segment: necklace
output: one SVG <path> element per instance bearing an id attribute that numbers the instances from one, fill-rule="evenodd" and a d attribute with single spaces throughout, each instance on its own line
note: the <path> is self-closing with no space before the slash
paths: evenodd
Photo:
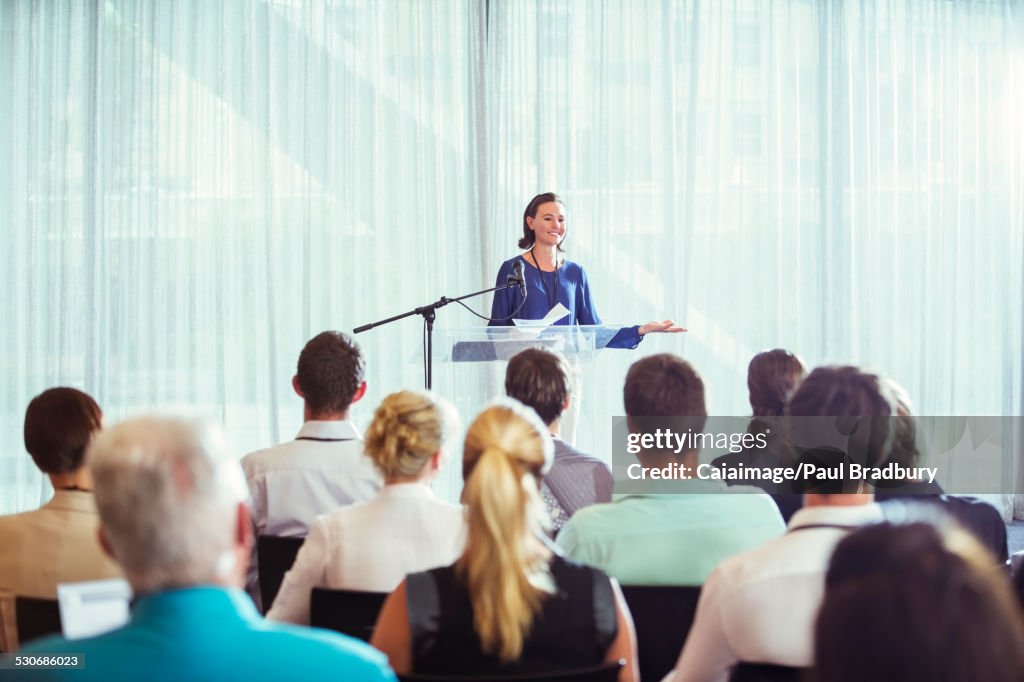
<path id="1" fill-rule="evenodd" d="M 534 263 L 538 270 L 541 282 L 544 287 L 547 300 L 549 304 L 549 311 L 555 307 L 557 303 L 558 270 L 557 261 L 557 254 L 555 268 L 551 273 L 551 286 L 545 280 L 545 271 L 543 271 L 535 255 L 533 246 L 531 246 L 530 253 Z"/>

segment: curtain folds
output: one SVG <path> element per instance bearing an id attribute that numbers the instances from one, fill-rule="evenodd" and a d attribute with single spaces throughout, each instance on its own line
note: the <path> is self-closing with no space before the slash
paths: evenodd
<path id="1" fill-rule="evenodd" d="M 223 423 L 240 453 L 292 437 L 301 420 L 301 402 L 290 390 L 296 357 L 306 339 L 324 328 L 348 329 L 436 299 L 490 286 L 499 263 L 515 253 L 523 208 L 533 194 L 553 189 L 566 199 L 569 222 L 566 253 L 586 267 L 604 320 L 628 325 L 671 316 L 692 330 L 684 336 L 649 338 L 636 352 L 605 352 L 586 376 L 580 446 L 606 457 L 626 367 L 643 353 L 678 351 L 704 375 L 711 414 L 747 414 L 745 371 L 753 352 L 782 345 L 813 363 L 867 363 L 906 387 L 920 414 L 1021 414 L 1024 274 L 1024 1 L 869 0 L 839 3 L 804 0 L 602 0 L 185 1 L 0 3 L 0 195 L 2 360 L 5 380 L 0 388 L 0 514 L 37 506 L 49 493 L 20 442 L 21 422 L 28 399 L 50 385 L 74 385 L 94 394 L 110 420 L 159 407 L 203 415 Z M 421 385 L 419 323 L 413 318 L 359 336 L 368 358 L 370 391 L 353 416 L 364 427 L 384 394 Z M 476 319 L 452 305 L 439 315 L 439 326 L 472 326 Z M 440 487 L 448 498 L 457 494 L 457 470 Z"/>

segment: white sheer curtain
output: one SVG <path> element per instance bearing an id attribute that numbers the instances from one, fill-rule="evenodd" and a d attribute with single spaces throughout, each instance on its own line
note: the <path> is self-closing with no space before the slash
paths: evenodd
<path id="1" fill-rule="evenodd" d="M 323 328 L 346 328 L 491 282 L 499 262 L 515 252 L 523 206 L 538 191 L 560 191 L 570 209 L 569 256 L 587 266 L 604 319 L 625 324 L 672 316 L 692 332 L 645 340 L 638 352 L 605 352 L 588 374 L 581 445 L 607 457 L 610 415 L 620 413 L 623 372 L 639 355 L 669 349 L 691 360 L 707 379 L 710 410 L 719 414 L 746 414 L 745 365 L 756 350 L 784 345 L 810 362 L 865 362 L 906 385 L 921 414 L 1012 414 L 1021 412 L 1024 212 L 1024 1 L 870 0 L 843 3 L 803 0 L 603 1 L 586 0 L 268 1 L 180 2 L 0 2 L 0 220 L 4 383 L 0 389 L 0 513 L 36 506 L 47 491 L 20 443 L 26 401 L 48 385 L 76 385 L 95 395 L 112 421 L 134 411 L 172 407 L 222 420 L 241 452 L 292 436 L 302 409 L 288 383 L 305 339 Z M 418 366 L 408 361 L 421 342 L 418 323 L 409 320 L 360 337 L 369 358 L 371 390 L 355 414 L 362 426 L 386 392 L 422 385 Z M 465 311 L 444 311 L 449 327 L 473 323 Z"/>
<path id="2" fill-rule="evenodd" d="M 346 329 L 479 284 L 480 240 L 476 228 L 475 81 L 481 12 L 476 4 L 462 1 L 301 3 L 230 1 L 224 2 L 0 2 L 0 219 L 4 382 L 0 395 L 0 513 L 35 507 L 48 492 L 21 443 L 21 423 L 28 400 L 44 388 L 59 384 L 79 386 L 96 397 L 110 422 L 130 413 L 159 408 L 206 415 L 224 423 L 240 453 L 292 437 L 302 421 L 301 403 L 289 385 L 299 350 L 309 337 L 325 328 Z M 422 337 L 417 317 L 358 337 L 368 357 L 370 390 L 354 414 L 363 427 L 386 392 L 422 384 L 420 366 L 409 362 Z"/>
<path id="3" fill-rule="evenodd" d="M 1022 393 L 1022 261 L 1024 238 L 1024 3 L 1017 1 L 875 0 L 856 2 L 729 0 L 658 2 L 542 0 L 492 4 L 487 76 L 490 176 L 495 195 L 486 214 L 495 236 L 487 245 L 491 268 L 513 251 L 519 213 L 534 190 L 556 189 L 567 201 L 569 255 L 587 267 L 602 315 L 609 320 L 634 323 L 671 316 L 692 330 L 684 337 L 645 339 L 639 353 L 672 350 L 691 360 L 705 378 L 712 414 L 749 414 L 744 375 L 752 354 L 779 345 L 801 354 L 809 363 L 865 363 L 905 385 L 922 414 L 1020 414 Z M 601 415 L 621 412 L 621 377 L 636 353 L 605 353 L 585 395 Z M 610 427 L 595 424 L 598 451 L 610 444 Z"/>

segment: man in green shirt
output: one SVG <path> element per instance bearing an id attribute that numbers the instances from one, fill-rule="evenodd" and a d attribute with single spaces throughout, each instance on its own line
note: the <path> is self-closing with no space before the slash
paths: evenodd
<path id="1" fill-rule="evenodd" d="M 592 505 L 577 512 L 558 535 L 557 542 L 571 559 L 601 568 L 625 585 L 702 585 L 711 570 L 723 559 L 761 544 L 783 533 L 785 527 L 774 501 L 761 491 L 740 492 L 735 486 L 728 491 L 720 481 L 693 479 L 649 482 L 650 493 L 627 495 L 607 504 Z M 660 420 L 684 418 L 688 429 L 700 434 L 707 418 L 702 378 L 688 363 L 671 353 L 646 357 L 631 365 L 624 386 L 625 409 L 631 433 L 649 432 L 651 424 L 661 424 Z M 697 472 L 698 449 L 646 448 L 635 455 L 643 468 Z"/>

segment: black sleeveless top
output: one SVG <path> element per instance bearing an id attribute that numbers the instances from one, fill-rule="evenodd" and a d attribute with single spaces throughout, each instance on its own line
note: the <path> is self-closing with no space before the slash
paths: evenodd
<path id="1" fill-rule="evenodd" d="M 601 664 L 617 633 L 616 604 L 609 578 L 599 570 L 554 556 L 549 567 L 557 590 L 545 598 L 526 638 L 520 660 L 504 665 L 495 656 L 481 652 L 481 644 L 474 627 L 472 608 L 468 592 L 451 566 L 409 575 L 406 580 L 407 607 L 412 641 L 413 670 L 417 673 L 446 674 L 508 674 L 553 671 Z"/>

